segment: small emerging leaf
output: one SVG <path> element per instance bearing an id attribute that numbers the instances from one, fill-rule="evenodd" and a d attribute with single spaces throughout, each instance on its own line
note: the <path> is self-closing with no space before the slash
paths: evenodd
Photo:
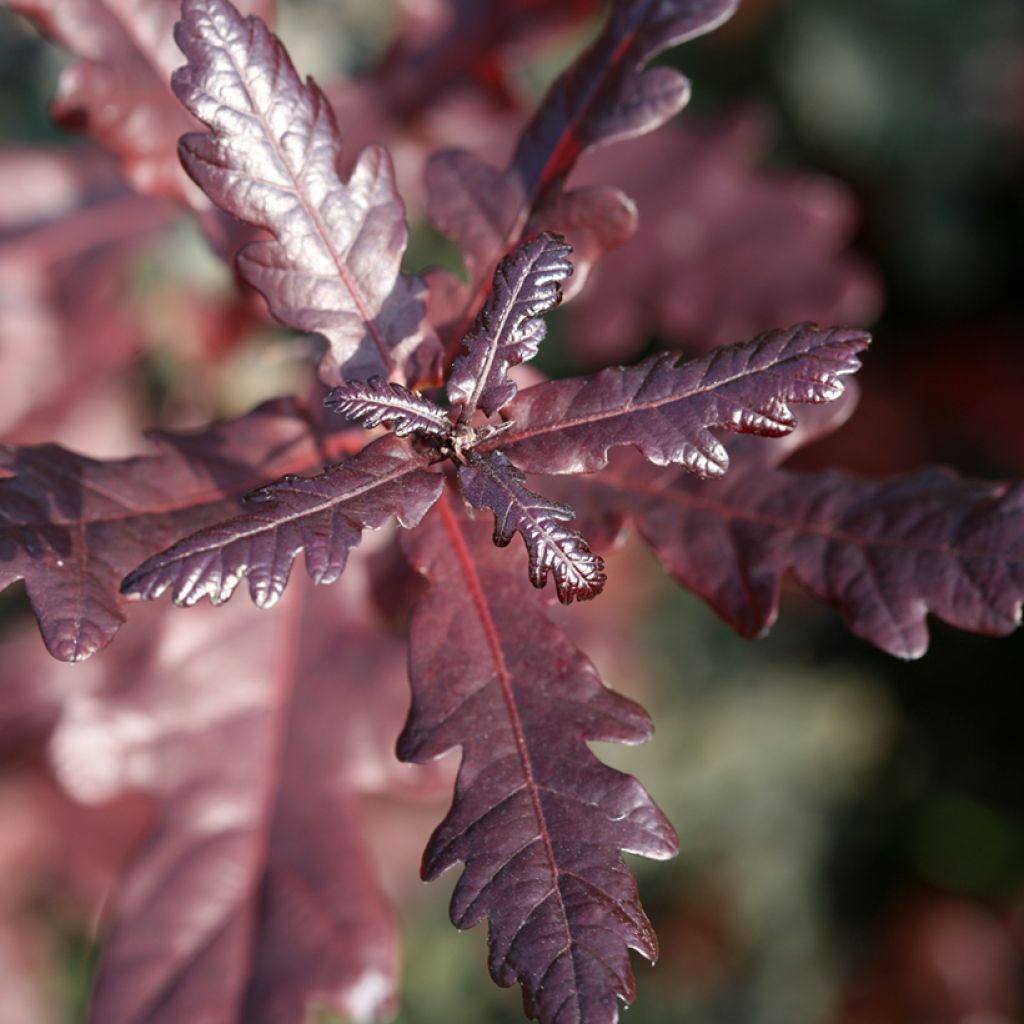
<path id="1" fill-rule="evenodd" d="M 324 399 L 325 406 L 348 417 L 368 429 L 382 425 L 390 427 L 397 436 L 402 437 L 413 433 L 441 438 L 450 435 L 452 425 L 443 408 L 400 385 L 375 376 L 365 383 L 354 382 L 334 388 Z"/>
<path id="2" fill-rule="evenodd" d="M 560 237 L 546 232 L 521 244 L 500 263 L 495 272 L 491 294 L 463 343 L 466 351 L 455 361 L 447 386 L 449 400 L 463 403 L 459 421 L 467 423 L 478 406 L 489 416 L 507 404 L 516 395 L 516 386 L 507 376 L 508 368 L 533 359 L 546 332 L 546 324 L 540 317 L 560 303 L 562 296 L 560 284 L 571 276 L 573 268 L 567 257 L 572 248 Z"/>
<path id="3" fill-rule="evenodd" d="M 517 531 L 522 536 L 530 557 L 529 579 L 536 588 L 544 587 L 549 571 L 553 573 L 558 598 L 564 605 L 576 600 L 589 600 L 601 592 L 606 581 L 603 559 L 592 553 L 582 535 L 561 525 L 576 516 L 573 508 L 535 494 L 522 485 L 525 477 L 500 450 L 483 456 L 471 451 L 467 455 L 468 464 L 459 467 L 459 479 L 464 497 L 476 508 L 490 508 L 495 514 L 494 544 L 505 547 Z"/>

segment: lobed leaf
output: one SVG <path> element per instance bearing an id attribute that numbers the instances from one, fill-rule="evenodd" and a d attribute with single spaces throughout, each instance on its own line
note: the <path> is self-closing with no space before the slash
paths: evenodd
<path id="1" fill-rule="evenodd" d="M 700 484 L 689 477 L 657 475 L 647 467 L 627 475 L 614 474 L 601 480 L 630 510 L 640 532 L 669 572 L 682 584 L 697 593 L 744 636 L 763 634 L 777 619 L 782 581 L 788 574 L 818 598 L 838 608 L 853 633 L 897 657 L 920 658 L 928 644 L 926 617 L 930 612 L 956 628 L 989 635 L 1007 635 L 1020 624 L 1024 589 L 1024 485 L 968 481 L 942 469 L 927 469 L 902 477 L 873 481 L 838 472 L 802 473 L 753 464 L 720 482 Z"/>
<path id="2" fill-rule="evenodd" d="M 48 650 L 60 660 L 80 661 L 108 644 L 125 620 L 118 588 L 122 575 L 149 555 L 192 530 L 206 526 L 232 513 L 241 495 L 287 471 L 305 470 L 322 462 L 324 447 L 312 431 L 307 413 L 291 401 L 270 402 L 247 415 L 196 434 L 155 434 L 156 454 L 106 462 L 92 459 L 55 445 L 0 447 L 0 469 L 14 475 L 0 481 L 0 589 L 22 578 Z"/>
<path id="3" fill-rule="evenodd" d="M 390 427 L 397 436 L 402 437 L 413 433 L 436 437 L 446 437 L 451 431 L 452 425 L 443 408 L 402 386 L 379 377 L 375 377 L 366 382 L 352 382 L 333 389 L 324 399 L 324 405 L 369 429 L 382 425 Z"/>
<path id="4" fill-rule="evenodd" d="M 728 466 L 728 453 L 711 431 L 717 429 L 773 436 L 788 434 L 797 422 L 788 404 L 833 401 L 843 393 L 842 377 L 860 368 L 856 354 L 868 345 L 870 336 L 858 330 L 801 324 L 788 329 L 768 332 L 747 343 L 721 348 L 702 358 L 677 365 L 677 355 L 665 352 L 630 368 L 611 368 L 594 375 L 542 383 L 522 392 L 505 412 L 517 425 L 500 439 L 501 447 L 518 466 L 528 472 L 558 474 L 596 471 L 606 465 L 610 448 L 632 444 L 658 466 L 677 462 L 699 477 L 723 476 Z M 480 451 L 498 446 L 496 441 L 481 444 Z"/>
<path id="5" fill-rule="evenodd" d="M 236 217 L 269 231 L 274 240 L 249 243 L 237 256 L 240 273 L 264 295 L 274 316 L 289 326 L 323 335 L 329 344 L 319 372 L 326 383 L 395 372 L 428 363 L 436 341 L 423 325 L 422 283 L 399 272 L 408 237 L 403 205 L 396 191 L 391 160 L 382 148 L 370 145 L 361 154 L 346 182 L 337 172 L 342 142 L 334 115 L 324 95 L 312 80 L 302 83 L 282 45 L 258 18 L 243 18 L 228 0 L 184 0 L 175 36 L 189 63 L 174 74 L 173 87 L 182 103 L 212 130 L 208 134 L 189 134 L 181 140 L 181 158 L 187 170 L 213 201 Z"/>
<path id="6" fill-rule="evenodd" d="M 545 586 L 549 572 L 553 574 L 559 600 L 566 605 L 575 600 L 588 600 L 600 594 L 606 580 L 602 558 L 592 553 L 583 536 L 561 524 L 576 517 L 573 508 L 535 494 L 523 486 L 524 476 L 499 450 L 483 456 L 469 450 L 466 464 L 459 467 L 458 476 L 463 495 L 475 508 L 490 508 L 495 514 L 494 544 L 504 547 L 518 531 L 530 555 L 529 575 L 531 583 L 539 589 Z"/>
<path id="7" fill-rule="evenodd" d="M 360 454 L 311 478 L 289 475 L 250 494 L 246 501 L 261 508 L 194 533 L 146 561 L 123 579 L 122 592 L 153 600 L 170 588 L 175 604 L 189 606 L 208 596 L 213 604 L 226 602 L 242 579 L 247 577 L 251 599 L 260 607 L 270 607 L 283 595 L 295 557 L 304 550 L 308 574 L 318 583 L 333 583 L 343 573 L 350 550 L 359 544 L 363 529 L 377 529 L 394 515 L 402 526 L 415 526 L 441 493 L 444 478 L 427 469 L 427 456 L 417 454 L 392 434 L 369 444 Z"/>
<path id="8" fill-rule="evenodd" d="M 431 588 L 414 613 L 411 634 L 413 704 L 397 749 L 402 760 L 427 761 L 461 746 L 463 754 L 452 808 L 432 837 L 424 855 L 423 876 L 431 880 L 461 860 L 466 866 L 452 897 L 451 916 L 457 928 L 470 927 L 486 917 L 490 922 L 489 963 L 492 976 L 501 986 L 522 983 L 526 1013 L 547 1024 L 611 1024 L 618 1019 L 618 999 L 629 1001 L 636 995 L 627 952 L 631 947 L 651 959 L 657 944 L 619 850 L 657 858 L 671 857 L 677 850 L 676 834 L 637 781 L 601 764 L 586 745 L 594 741 L 641 742 L 649 737 L 652 725 L 641 708 L 604 687 L 593 666 L 545 615 L 519 570 L 491 546 L 485 530 L 465 519 L 453 502 L 444 497 L 417 532 L 404 537 L 413 564 L 430 579 Z"/>
<path id="9" fill-rule="evenodd" d="M 567 257 L 571 249 L 562 238 L 546 233 L 522 243 L 498 264 L 489 298 L 478 314 L 475 325 L 463 341 L 465 352 L 455 362 L 447 382 L 447 393 L 450 401 L 463 403 L 459 421 L 467 424 L 478 406 L 488 417 L 512 400 L 517 389 L 507 375 L 509 368 L 533 359 L 546 333 L 546 325 L 541 316 L 559 304 L 562 297 L 560 283 L 572 276 L 573 266 Z"/>

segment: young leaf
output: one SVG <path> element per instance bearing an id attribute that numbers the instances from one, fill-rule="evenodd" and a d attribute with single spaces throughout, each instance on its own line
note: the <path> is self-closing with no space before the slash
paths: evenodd
<path id="1" fill-rule="evenodd" d="M 461 860 L 466 865 L 452 898 L 451 915 L 456 927 L 467 928 L 486 918 L 490 921 L 490 972 L 499 985 L 522 983 L 527 1014 L 547 1024 L 610 1024 L 618 1019 L 618 998 L 629 1001 L 636 995 L 627 949 L 654 958 L 657 944 L 619 850 L 661 859 L 676 854 L 676 835 L 638 782 L 599 763 L 586 744 L 594 741 L 643 742 L 652 728 L 643 710 L 604 686 L 592 665 L 545 615 L 518 568 L 491 545 L 482 524 L 468 523 L 453 501 L 444 497 L 417 532 L 403 537 L 412 562 L 430 580 L 431 588 L 414 613 L 411 634 L 413 704 L 397 749 L 402 760 L 428 761 L 461 746 L 463 757 L 451 810 L 432 836 L 424 856 L 423 876 L 431 880 Z"/>
<path id="2" fill-rule="evenodd" d="M 498 265 L 489 299 L 481 309 L 473 328 L 464 340 L 465 353 L 456 360 L 447 383 L 447 395 L 452 402 L 462 402 L 460 422 L 468 423 L 479 406 L 488 417 L 508 403 L 516 394 L 516 386 L 507 376 L 508 369 L 534 358 L 547 330 L 541 316 L 559 304 L 562 298 L 560 283 L 571 276 L 574 268 L 567 258 L 571 249 L 562 238 L 545 233 L 521 244 Z"/>
<path id="3" fill-rule="evenodd" d="M 843 392 L 842 377 L 860 368 L 856 355 L 868 345 L 870 336 L 858 330 L 801 325 L 761 335 L 748 343 L 721 348 L 703 358 L 677 365 L 677 356 L 667 352 L 629 368 L 612 368 L 591 376 L 542 383 L 522 392 L 504 412 L 517 426 L 499 439 L 479 446 L 482 452 L 499 446 L 526 472 L 558 474 L 596 471 L 606 465 L 609 448 L 633 444 L 655 465 L 682 464 L 691 472 L 704 478 L 723 476 L 729 464 L 726 450 L 711 432 L 713 428 L 778 437 L 792 430 L 796 421 L 788 403 L 818 403 L 837 399 Z"/>
<path id="4" fill-rule="evenodd" d="M 632 512 L 640 532 L 673 577 L 701 596 L 744 636 L 766 632 L 777 618 L 783 577 L 790 575 L 818 598 L 837 607 L 854 634 L 901 658 L 920 658 L 928 644 L 926 617 L 929 612 L 957 628 L 990 635 L 1007 635 L 1019 625 L 1024 594 L 1024 485 L 983 483 L 963 479 L 946 470 L 928 469 L 903 477 L 871 482 L 838 472 L 798 473 L 754 464 L 745 471 L 740 461 L 727 480 L 704 484 L 681 475 L 668 479 L 645 468 L 626 475 L 613 474 L 601 479 Z"/>
<path id="5" fill-rule="evenodd" d="M 308 574 L 318 583 L 334 583 L 344 570 L 350 550 L 359 543 L 363 529 L 377 529 L 394 515 L 402 526 L 414 526 L 436 500 L 444 485 L 443 477 L 427 469 L 427 457 L 412 452 L 406 444 L 391 434 L 375 441 L 350 460 L 331 467 L 316 477 L 287 476 L 250 494 L 246 501 L 261 508 L 192 534 L 139 566 L 124 579 L 120 590 L 152 600 L 171 588 L 175 604 L 189 606 L 208 596 L 213 604 L 226 602 L 242 579 L 248 576 L 250 597 L 260 607 L 271 607 L 284 592 L 295 557 L 304 550 Z"/>
<path id="6" fill-rule="evenodd" d="M 274 617 L 244 604 L 177 615 L 156 604 L 140 611 L 145 628 L 109 652 L 114 661 L 105 671 L 99 662 L 92 685 L 62 680 L 68 697 L 51 754 L 64 785 L 81 800 L 95 803 L 127 789 L 148 791 L 157 806 L 156 822 L 106 901 L 109 933 L 102 949 L 91 1019 L 115 1024 L 168 1024 L 204 1020 L 226 1024 L 270 1024 L 307 1020 L 316 1005 L 362 1022 L 394 1013 L 398 962 L 396 922 L 378 883 L 378 858 L 369 852 L 373 795 L 408 796 L 413 786 L 391 753 L 405 690 L 403 649 L 358 614 L 352 594 L 299 581 Z"/>
<path id="7" fill-rule="evenodd" d="M 525 231 L 547 228 L 566 231 L 574 219 L 562 204 L 563 184 L 582 153 L 594 146 L 651 131 L 681 109 L 689 98 L 688 82 L 678 71 L 663 66 L 644 70 L 647 63 L 664 50 L 714 29 L 732 15 L 738 0 L 624 0 L 613 5 L 600 36 L 555 82 L 518 141 L 516 151 L 506 171 L 501 172 L 466 152 L 450 150 L 436 154 L 427 166 L 428 212 L 437 229 L 460 243 L 471 278 L 471 308 L 485 289 L 491 268 Z M 634 226 L 635 211 L 628 199 L 616 190 L 609 190 L 589 210 L 603 218 L 588 231 L 587 253 L 594 253 L 598 239 L 617 244 L 624 240 L 622 225 Z M 577 266 L 577 275 L 584 278 L 586 268 Z"/>
<path id="8" fill-rule="evenodd" d="M 334 388 L 324 399 L 324 405 L 369 429 L 382 425 L 390 427 L 397 436 L 402 437 L 413 433 L 436 437 L 446 437 L 451 431 L 452 425 L 443 408 L 402 386 L 376 376 L 365 383 L 354 382 Z"/>
<path id="9" fill-rule="evenodd" d="M 22 448 L 0 447 L 0 468 L 14 475 L 0 481 L 0 589 L 23 578 L 47 648 L 58 659 L 79 661 L 107 645 L 125 620 L 117 587 L 125 572 L 184 533 L 211 524 L 235 511 L 238 497 L 284 473 L 305 470 L 323 462 L 324 448 L 311 430 L 308 415 L 292 401 L 270 402 L 244 417 L 189 435 L 153 434 L 157 454 L 106 462 L 91 459 L 55 445 Z"/>
<path id="10" fill-rule="evenodd" d="M 367 146 L 344 183 L 336 172 L 342 141 L 329 103 L 313 81 L 302 83 L 282 45 L 257 18 L 243 18 L 227 0 L 184 0 L 175 36 L 189 63 L 174 74 L 173 87 L 182 103 L 212 130 L 209 134 L 189 134 L 181 140 L 181 158 L 191 175 L 215 203 L 235 216 L 272 233 L 274 240 L 249 243 L 237 256 L 241 274 L 264 295 L 274 316 L 289 326 L 325 335 L 329 346 L 319 369 L 326 384 L 399 371 L 415 356 L 416 365 L 426 363 L 435 340 L 424 328 L 420 281 L 399 274 L 407 237 L 403 205 L 396 191 L 390 158 L 381 147 Z"/>
<path id="11" fill-rule="evenodd" d="M 575 516 L 574 509 L 536 494 L 523 487 L 525 476 L 498 450 L 483 456 L 469 450 L 466 464 L 459 467 L 458 474 L 463 496 L 476 508 L 490 508 L 495 514 L 494 544 L 503 547 L 510 542 L 515 532 L 520 532 L 530 557 L 529 577 L 534 586 L 541 589 L 546 583 L 549 571 L 553 573 L 558 597 L 563 604 L 569 604 L 574 600 L 588 600 L 600 593 L 606 580 L 602 558 L 592 553 L 583 536 L 561 525 Z"/>

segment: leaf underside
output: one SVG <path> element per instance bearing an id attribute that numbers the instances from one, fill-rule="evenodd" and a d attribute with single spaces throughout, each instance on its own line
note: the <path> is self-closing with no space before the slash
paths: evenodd
<path id="1" fill-rule="evenodd" d="M 552 1024 L 611 1024 L 618 1019 L 618 1002 L 636 996 L 627 950 L 634 948 L 653 960 L 657 944 L 620 850 L 663 859 L 677 852 L 676 835 L 638 782 L 599 763 L 586 744 L 595 740 L 637 743 L 649 738 L 651 723 L 641 708 L 604 687 L 592 665 L 545 616 L 520 570 L 492 546 L 483 525 L 466 520 L 456 502 L 443 498 L 416 533 L 403 536 L 412 563 L 430 579 L 431 589 L 414 612 L 411 634 L 413 704 L 397 750 L 403 760 L 426 762 L 458 746 L 464 751 L 452 808 L 431 839 L 424 856 L 423 876 L 431 880 L 461 860 L 466 865 L 452 898 L 451 919 L 461 929 L 490 920 L 490 973 L 501 986 L 521 982 L 527 1015 Z"/>

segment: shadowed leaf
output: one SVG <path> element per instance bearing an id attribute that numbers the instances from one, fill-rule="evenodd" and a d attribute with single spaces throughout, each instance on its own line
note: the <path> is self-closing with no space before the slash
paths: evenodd
<path id="1" fill-rule="evenodd" d="M 82 660 L 109 643 L 125 619 L 118 587 L 124 572 L 186 532 L 215 522 L 237 510 L 239 496 L 285 472 L 309 469 L 322 462 L 322 450 L 301 408 L 288 401 L 270 403 L 242 418 L 190 435 L 154 434 L 158 454 L 106 462 L 95 460 L 54 445 L 0 448 L 0 468 L 14 475 L 0 481 L 0 588 L 23 578 L 49 652 L 63 660 Z"/>
<path id="2" fill-rule="evenodd" d="M 430 579 L 431 588 L 414 613 L 411 637 L 413 705 L 398 747 L 404 760 L 427 761 L 460 746 L 463 753 L 453 806 L 431 839 L 424 856 L 423 877 L 434 878 L 461 860 L 466 865 L 452 898 L 451 919 L 460 929 L 490 920 L 490 973 L 500 985 L 523 984 L 526 1013 L 548 1024 L 611 1024 L 618 1019 L 618 1000 L 630 1001 L 636 995 L 627 952 L 631 947 L 653 959 L 657 942 L 637 899 L 636 886 L 622 860 L 620 849 L 661 859 L 677 852 L 676 835 L 638 782 L 603 765 L 586 746 L 591 741 L 643 742 L 652 728 L 643 709 L 604 687 L 593 666 L 545 616 L 520 570 L 492 546 L 483 524 L 471 524 L 444 498 L 417 533 L 404 537 L 413 564 Z"/>

